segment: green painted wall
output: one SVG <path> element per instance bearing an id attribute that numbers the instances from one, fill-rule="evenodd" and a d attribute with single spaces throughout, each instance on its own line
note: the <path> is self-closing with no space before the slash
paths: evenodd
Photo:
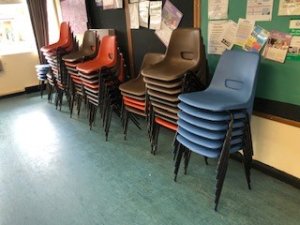
<path id="1" fill-rule="evenodd" d="M 292 61 L 286 60 L 284 64 L 266 60 L 262 58 L 259 75 L 256 96 L 261 98 L 299 105 L 300 105 L 300 61 Z M 274 0 L 272 21 L 268 22 L 257 22 L 257 24 L 270 31 L 273 29 L 283 32 L 288 32 L 289 26 L 289 21 L 291 18 L 300 19 L 300 16 L 277 16 L 278 12 L 278 6 L 279 0 Z M 239 18 L 246 18 L 246 10 L 247 0 L 229 0 L 229 19 L 233 20 L 237 22 Z M 202 34 L 206 45 L 207 43 L 207 35 L 208 19 L 207 12 L 208 0 L 201 0 L 201 22 Z M 208 58 L 211 75 L 214 72 L 219 56 L 209 55 Z"/>

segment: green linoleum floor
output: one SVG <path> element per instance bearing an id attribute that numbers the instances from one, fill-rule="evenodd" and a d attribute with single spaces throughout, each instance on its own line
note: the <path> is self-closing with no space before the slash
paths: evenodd
<path id="1" fill-rule="evenodd" d="M 213 211 L 216 160 L 209 160 L 209 166 L 205 165 L 203 158 L 194 154 L 191 159 L 187 176 L 180 170 L 177 183 L 173 182 L 173 164 L 171 151 L 172 133 L 162 128 L 159 140 L 159 150 L 156 156 L 150 155 L 150 148 L 145 129 L 140 131 L 130 122 L 127 141 L 123 140 L 120 121 L 117 117 L 113 118 L 109 141 L 105 142 L 103 129 L 98 121 L 95 128 L 90 132 L 85 113 L 78 117 L 70 118 L 66 107 L 60 112 L 36 94 L 0 99 L 0 225 L 87 225 L 94 224 L 117 225 L 152 225 L 227 224 L 233 225 L 250 224 L 278 224 L 283 225 L 300 224 L 300 191 L 269 176 L 252 169 L 252 190 L 248 191 L 242 165 L 231 159 L 219 206 L 219 212 Z M 141 121 L 142 126 L 145 127 L 145 122 Z"/>

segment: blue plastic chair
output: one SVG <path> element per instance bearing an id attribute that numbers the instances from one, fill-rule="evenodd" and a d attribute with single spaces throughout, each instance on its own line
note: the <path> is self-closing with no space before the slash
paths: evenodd
<path id="1" fill-rule="evenodd" d="M 217 179 L 215 198 L 215 211 L 217 209 L 228 165 L 229 154 L 243 149 L 244 164 L 246 177 L 249 189 L 251 189 L 250 180 L 250 171 L 253 153 L 250 123 L 250 119 L 252 112 L 256 86 L 257 74 L 260 58 L 259 54 L 240 51 L 225 51 L 221 57 L 218 64 L 213 78 L 209 87 L 205 91 L 182 94 L 179 96 L 180 102 L 178 106 L 180 110 L 178 114 L 178 127 L 175 144 L 174 153 L 176 158 L 174 174 L 175 173 L 174 181 L 176 181 L 179 168 L 182 156 L 184 156 L 184 170 L 186 174 L 191 152 L 202 155 L 206 158 L 218 158 Z"/>

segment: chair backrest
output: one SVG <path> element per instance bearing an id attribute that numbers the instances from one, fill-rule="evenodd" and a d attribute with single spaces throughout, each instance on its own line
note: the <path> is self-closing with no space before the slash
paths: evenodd
<path id="1" fill-rule="evenodd" d="M 178 29 L 175 29 L 172 33 L 168 48 L 167 48 L 165 60 L 172 59 L 187 60 L 192 61 L 194 62 L 196 68 L 199 64 L 200 62 L 200 48 L 202 41 L 201 37 L 200 30 L 196 28 L 182 28 Z"/>
<path id="2" fill-rule="evenodd" d="M 164 54 L 158 53 L 146 53 L 143 58 L 142 64 L 140 70 L 141 71 L 145 68 L 151 65 L 155 64 L 159 62 L 164 59 Z"/>
<path id="3" fill-rule="evenodd" d="M 97 47 L 97 36 L 95 32 L 87 30 L 88 31 L 85 31 L 82 44 L 81 43 L 80 50 L 82 52 L 89 53 L 91 54 L 96 53 Z"/>
<path id="4" fill-rule="evenodd" d="M 117 61 L 118 57 L 117 47 L 116 36 L 104 36 L 99 47 L 98 53 L 95 60 L 100 61 L 102 65 L 115 65 Z"/>
<path id="5" fill-rule="evenodd" d="M 216 68 L 215 72 L 210 85 L 209 89 L 223 90 L 225 95 L 233 95 L 240 98 L 244 100 L 248 105 L 247 110 L 251 116 L 256 87 L 257 79 L 257 75 L 260 59 L 259 54 L 252 52 L 248 52 L 235 50 L 229 51 L 226 50 L 221 57 Z"/>
<path id="6" fill-rule="evenodd" d="M 72 36 L 70 27 L 68 23 L 66 22 L 62 22 L 60 26 L 60 34 L 59 41 L 57 42 L 64 43 L 70 43 L 71 38 L 72 39 L 71 35 Z"/>

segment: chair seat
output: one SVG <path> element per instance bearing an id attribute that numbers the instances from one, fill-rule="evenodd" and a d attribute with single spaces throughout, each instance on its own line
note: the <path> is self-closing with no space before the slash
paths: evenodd
<path id="1" fill-rule="evenodd" d="M 136 114 L 137 114 L 144 117 L 146 116 L 144 110 L 139 110 L 135 108 L 133 108 L 129 106 L 125 105 L 125 109 L 130 112 Z"/>
<path id="2" fill-rule="evenodd" d="M 178 117 L 182 120 L 197 127 L 203 128 L 207 130 L 214 131 L 226 131 L 228 128 L 228 121 L 212 121 L 198 118 L 194 116 L 188 114 L 182 111 L 179 111 L 178 113 Z M 239 129 L 244 128 L 244 123 L 243 119 L 241 120 L 234 120 L 233 127 L 233 129 Z"/>
<path id="3" fill-rule="evenodd" d="M 82 60 L 86 59 L 85 58 L 93 56 L 95 52 L 92 49 L 89 51 L 88 52 L 86 48 L 83 52 L 83 50 L 79 50 L 79 51 L 68 54 L 64 56 L 63 55 L 63 60 L 67 62 L 76 62 Z"/>
<path id="4" fill-rule="evenodd" d="M 142 76 L 137 77 L 139 78 L 133 79 L 124 83 L 119 86 L 119 89 L 123 92 L 125 92 L 132 95 L 139 96 L 144 96 L 146 91 L 145 86 L 145 82 L 144 84 Z"/>
<path id="5" fill-rule="evenodd" d="M 158 92 L 158 91 L 151 90 L 147 90 L 148 94 L 151 96 L 153 96 L 157 98 L 162 99 L 166 101 L 173 102 L 171 103 L 175 103 L 179 102 L 178 95 L 170 95 Z"/>
<path id="6" fill-rule="evenodd" d="M 163 93 L 171 95 L 177 95 L 181 93 L 182 91 L 182 87 L 174 88 L 167 88 L 161 87 L 154 85 L 150 84 L 146 84 L 146 88 L 149 89 Z"/>
<path id="7" fill-rule="evenodd" d="M 198 118 L 214 121 L 226 121 L 230 120 L 230 114 L 227 112 L 214 112 L 206 110 L 199 109 L 186 104 L 182 102 L 178 104 L 179 109 L 190 115 L 194 116 Z M 234 119 L 241 119 L 246 117 L 246 112 L 240 111 L 233 112 L 235 111 L 232 112 Z"/>
<path id="8" fill-rule="evenodd" d="M 223 140 L 214 140 L 208 139 L 198 135 L 196 135 L 186 130 L 179 126 L 177 132 L 183 137 L 191 142 L 192 142 L 200 146 L 213 150 L 218 150 L 220 151 L 223 145 Z M 231 146 L 239 144 L 241 144 L 243 140 L 242 139 L 242 138 L 238 136 L 239 137 L 232 137 L 231 142 Z"/>
<path id="9" fill-rule="evenodd" d="M 176 80 L 182 77 L 188 71 L 194 69 L 195 64 L 194 60 L 186 60 L 175 58 L 176 59 L 172 59 L 164 60 L 158 63 L 145 68 L 141 71 L 141 74 L 145 77 L 147 77 L 159 80 L 166 81 L 171 81 Z"/>
<path id="10" fill-rule="evenodd" d="M 220 150 L 206 148 L 202 146 L 196 144 L 190 141 L 179 134 L 176 138 L 178 141 L 180 143 L 186 147 L 190 150 L 198 154 L 211 158 L 218 158 L 220 154 Z M 230 153 L 233 153 L 238 151 L 242 149 L 242 145 L 241 143 L 230 147 Z"/>
<path id="11" fill-rule="evenodd" d="M 234 95 L 227 95 L 221 90 L 214 90 L 210 89 L 205 91 L 197 92 L 182 94 L 179 97 L 180 100 L 185 103 L 196 108 L 219 112 L 217 111 L 221 111 L 243 109 L 247 108 L 248 104 L 244 99 L 239 98 L 239 96 L 234 93 Z M 201 99 L 201 101 L 198 100 Z"/>
<path id="12" fill-rule="evenodd" d="M 165 110 L 172 113 L 176 114 L 178 113 L 178 109 L 177 107 L 175 108 L 171 107 L 167 105 L 162 104 L 157 102 L 152 101 L 151 104 L 152 105 L 155 107 L 159 108 L 163 110 Z"/>
<path id="13" fill-rule="evenodd" d="M 178 126 L 189 132 L 194 134 L 195 135 L 199 136 L 212 140 L 222 140 L 225 138 L 226 132 L 227 131 L 214 131 L 208 130 L 204 128 L 200 128 L 193 125 L 184 121 L 179 118 L 179 119 L 177 122 Z M 243 135 L 243 129 L 238 129 L 233 131 L 232 136 L 239 136 Z"/>
<path id="14" fill-rule="evenodd" d="M 174 108 L 178 108 L 177 105 L 177 103 L 172 103 L 167 101 L 161 100 L 163 99 L 156 98 L 152 96 L 150 96 L 150 101 L 152 102 L 156 102 L 167 105 Z"/>
<path id="15" fill-rule="evenodd" d="M 171 81 L 173 82 L 166 82 L 159 80 L 154 79 L 146 77 L 144 77 L 144 81 L 145 83 L 154 85 L 167 88 L 172 88 L 181 87 L 182 85 L 183 81 L 182 79 Z"/>
<path id="16" fill-rule="evenodd" d="M 162 126 L 170 129 L 174 131 L 178 130 L 177 129 L 177 125 L 174 124 L 174 123 L 167 121 L 169 120 L 164 120 L 163 118 L 157 117 L 156 116 L 155 121 L 156 123 Z"/>
<path id="17" fill-rule="evenodd" d="M 178 118 L 177 114 L 169 112 L 160 108 L 156 107 L 153 108 L 153 109 L 155 113 L 157 113 L 167 118 L 171 118 L 171 119 L 175 120 L 174 122 L 176 123 L 176 120 L 178 120 Z"/>
<path id="18" fill-rule="evenodd" d="M 126 96 L 140 101 L 145 101 L 145 96 L 137 96 L 130 94 L 129 94 L 125 92 L 121 92 L 122 96 Z"/>

